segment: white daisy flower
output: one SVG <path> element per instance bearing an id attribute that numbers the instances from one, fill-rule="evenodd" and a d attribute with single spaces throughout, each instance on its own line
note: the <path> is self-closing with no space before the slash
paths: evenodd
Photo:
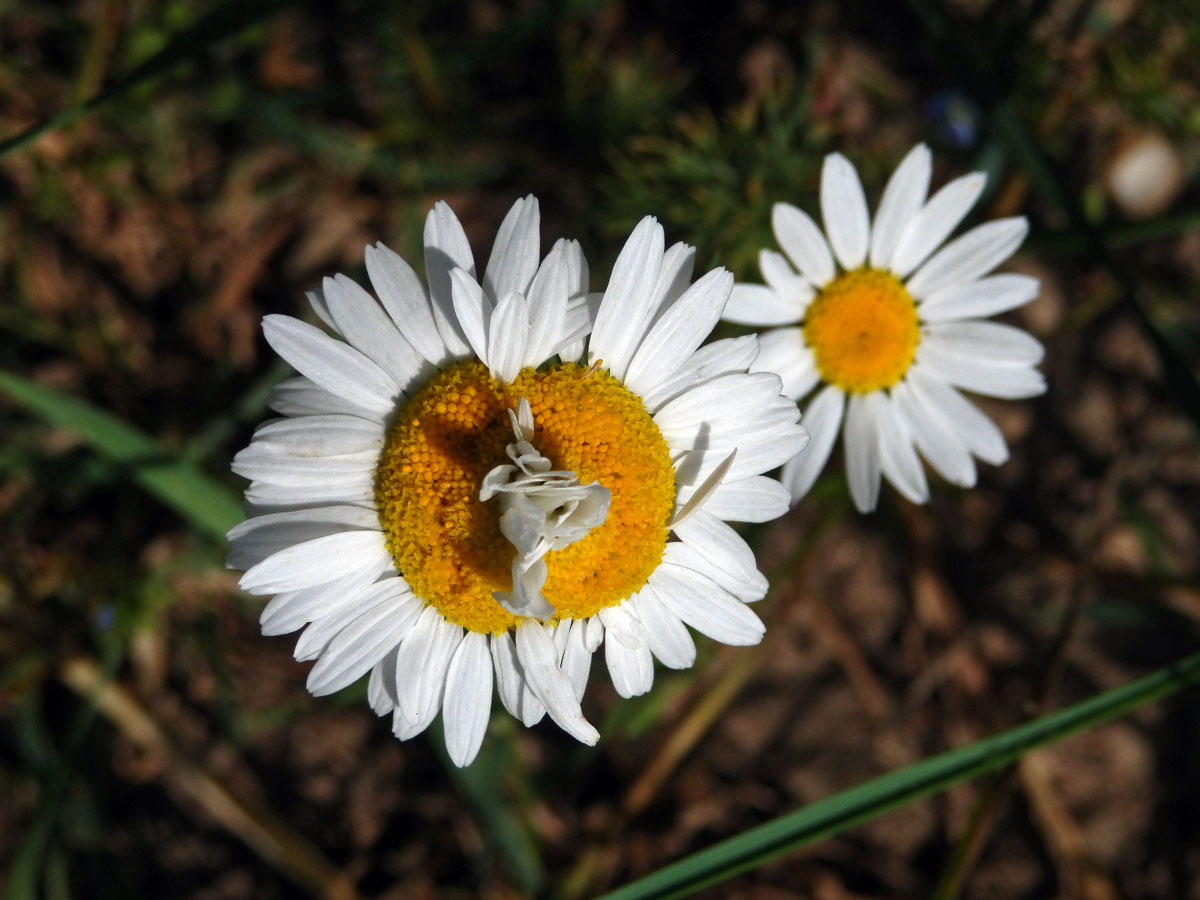
<path id="1" fill-rule="evenodd" d="M 1000 431 L 959 389 L 999 398 L 1029 398 L 1045 391 L 1043 376 L 1035 368 L 1044 354 L 1041 345 L 1023 330 L 982 319 L 1023 305 L 1038 294 L 1038 280 L 1022 274 L 986 274 L 1016 251 L 1029 229 L 1024 216 L 979 225 L 937 250 L 975 203 L 986 181 L 982 172 L 955 179 L 928 198 L 932 156 L 925 145 L 916 146 L 890 178 L 872 224 L 858 174 L 850 162 L 836 152 L 825 159 L 819 192 L 826 233 L 803 211 L 783 202 L 773 206 L 772 229 L 786 256 L 764 248 L 759 263 L 766 285 L 736 285 L 723 317 L 731 322 L 757 326 L 783 326 L 761 336 L 762 351 L 750 370 L 778 372 L 787 395 L 802 403 L 812 446 L 784 466 L 782 476 L 794 503 L 808 492 L 827 460 L 844 417 L 847 479 L 855 506 L 864 513 L 876 507 L 881 474 L 912 502 L 926 502 L 929 492 L 917 451 L 951 483 L 970 488 L 977 478 L 973 456 L 997 465 L 1007 460 L 1008 448 Z"/>
<path id="2" fill-rule="evenodd" d="M 699 346 L 719 319 L 733 282 L 719 269 L 690 284 L 695 251 L 679 243 L 665 252 L 662 227 L 648 217 L 633 231 L 602 294 L 588 295 L 588 267 L 577 242 L 559 241 L 540 265 L 538 201 L 527 196 L 505 217 L 481 281 L 460 223 L 443 202 L 428 215 L 425 232 L 426 288 L 403 259 L 381 244 L 367 248 L 366 267 L 379 301 L 343 275 L 325 280 L 321 296 L 309 296 L 318 314 L 343 340 L 287 316 L 266 316 L 263 329 L 270 345 L 302 374 L 277 387 L 269 403 L 282 417 L 261 425 L 233 465 L 247 479 L 248 520 L 231 531 L 230 567 L 246 570 L 239 584 L 252 594 L 275 594 L 261 615 L 265 635 L 305 628 L 296 645 L 297 659 L 316 659 L 307 686 L 317 696 L 337 691 L 369 672 L 368 701 L 403 740 L 422 732 L 441 710 L 448 753 L 458 766 L 475 758 L 489 720 L 494 685 L 506 710 L 529 726 L 548 716 L 579 741 L 595 743 L 599 736 L 580 711 L 592 655 L 601 645 L 617 693 L 630 697 L 651 688 L 654 658 L 675 669 L 691 666 L 696 652 L 686 625 L 728 644 L 757 644 L 764 628 L 747 603 L 762 598 L 767 586 L 748 547 L 724 520 L 765 521 L 787 510 L 787 491 L 761 474 L 789 459 L 806 440 L 776 375 L 747 372 L 758 348 L 752 336 Z"/>

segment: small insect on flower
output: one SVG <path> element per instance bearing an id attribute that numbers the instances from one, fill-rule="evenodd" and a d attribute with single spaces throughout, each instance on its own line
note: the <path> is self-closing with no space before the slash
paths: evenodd
<path id="1" fill-rule="evenodd" d="M 762 351 L 750 370 L 778 372 L 788 396 L 805 404 L 804 420 L 813 444 L 785 465 L 781 476 L 794 502 L 806 494 L 825 465 L 845 416 L 846 471 L 853 502 L 864 513 L 876 507 L 881 474 L 912 502 L 926 502 L 929 491 L 917 450 L 950 482 L 968 488 L 976 482 L 974 456 L 998 466 L 1009 454 L 1000 430 L 958 389 L 1001 398 L 1029 398 L 1045 391 L 1043 376 L 1035 368 L 1044 354 L 1041 345 L 1023 330 L 982 319 L 1021 306 L 1037 296 L 1038 280 L 1021 274 L 986 274 L 1016 251 L 1029 229 L 1023 216 L 981 224 L 937 250 L 974 204 L 986 182 L 982 172 L 958 178 L 927 199 L 931 172 L 930 150 L 920 144 L 909 153 L 889 180 L 872 224 L 862 187 L 853 165 L 838 153 L 826 157 L 819 190 L 825 233 L 802 211 L 784 202 L 774 205 L 772 231 L 785 254 L 761 250 L 760 268 L 767 285 L 736 285 L 723 317 L 731 322 L 757 326 L 780 326 L 761 337 Z"/>
<path id="2" fill-rule="evenodd" d="M 444 202 L 432 209 L 425 228 L 426 287 L 404 260 L 381 244 L 367 248 L 366 267 L 379 301 L 345 276 L 328 279 L 310 300 L 317 314 L 342 340 L 291 317 L 268 315 L 263 328 L 270 345 L 301 373 L 276 388 L 269 403 L 283 417 L 264 423 L 233 464 L 248 479 L 248 520 L 231 531 L 230 567 L 246 570 L 239 584 L 253 594 L 275 595 L 262 612 L 263 633 L 273 635 L 305 628 L 296 645 L 297 659 L 316 659 L 307 684 L 317 696 L 339 690 L 369 672 L 368 701 L 403 740 L 422 732 L 441 711 L 449 755 L 460 766 L 476 757 L 489 720 L 494 686 L 508 712 L 530 726 L 546 715 L 578 740 L 594 744 L 599 736 L 580 709 L 593 653 L 603 646 L 610 677 L 622 697 L 643 693 L 652 685 L 654 657 L 674 669 L 692 665 L 696 650 L 685 624 L 726 644 L 757 644 L 764 628 L 748 604 L 763 597 L 767 586 L 748 547 L 724 520 L 765 521 L 787 510 L 787 491 L 761 474 L 786 461 L 807 442 L 796 408 L 774 374 L 747 372 L 759 346 L 752 336 L 702 345 L 727 303 L 733 279 L 720 269 L 691 284 L 694 250 L 680 243 L 664 250 L 663 229 L 649 217 L 637 227 L 618 258 L 606 292 L 588 294 L 588 266 L 577 243 L 560 239 L 540 264 L 538 203 L 531 196 L 517 202 L 502 224 L 481 280 L 462 227 Z"/>

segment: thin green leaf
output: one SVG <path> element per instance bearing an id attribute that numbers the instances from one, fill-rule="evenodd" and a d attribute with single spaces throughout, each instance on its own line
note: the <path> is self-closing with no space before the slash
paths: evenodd
<path id="1" fill-rule="evenodd" d="M 134 482 L 175 511 L 197 531 L 222 542 L 227 531 L 244 518 L 239 500 L 233 492 L 195 466 L 169 453 L 158 441 L 116 416 L 81 399 L 35 383 L 9 372 L 0 372 L 0 389 L 47 423 L 77 432 L 98 454 L 120 466 Z"/>
<path id="2" fill-rule="evenodd" d="M 20 148 L 42 135 L 70 123 L 132 87 L 164 73 L 178 64 L 200 54 L 211 45 L 233 35 L 287 6 L 287 0 L 228 0 L 169 41 L 162 49 L 104 88 L 92 97 L 0 143 L 0 158 Z"/>
<path id="3" fill-rule="evenodd" d="M 775 819 L 661 869 L 604 896 L 601 900 L 654 900 L 683 896 L 870 820 L 963 781 L 1005 767 L 1033 749 L 1053 743 L 1082 730 L 1094 727 L 1200 681 L 1200 652 L 1135 681 L 981 741 L 927 759 L 876 778 Z"/>

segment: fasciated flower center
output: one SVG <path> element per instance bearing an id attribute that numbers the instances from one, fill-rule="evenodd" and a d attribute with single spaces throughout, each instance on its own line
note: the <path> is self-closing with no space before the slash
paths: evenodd
<path id="1" fill-rule="evenodd" d="M 610 374 L 567 363 L 542 372 L 526 368 L 508 385 L 491 378 L 484 365 L 461 363 L 437 375 L 401 408 L 380 458 L 376 481 L 376 502 L 387 544 L 398 569 L 417 595 L 436 607 L 446 619 L 478 633 L 501 633 L 520 620 L 501 605 L 492 594 L 512 589 L 513 546 L 500 531 L 500 504 L 479 500 L 481 484 L 492 468 L 508 461 L 505 448 L 514 438 L 509 412 L 525 397 L 537 424 L 537 449 L 558 469 L 574 471 L 582 484 L 598 481 L 612 492 L 607 518 L 584 537 L 544 556 L 549 572 L 541 593 L 556 611 L 553 619 L 588 617 L 638 591 L 662 559 L 675 497 L 674 472 L 666 442 L 639 398 Z"/>
<path id="2" fill-rule="evenodd" d="M 814 353 L 819 373 L 824 380 L 852 393 L 864 393 L 890 387 L 899 382 L 912 364 L 919 339 L 919 322 L 914 301 L 900 280 L 888 272 L 871 269 L 860 269 L 841 274 L 818 293 L 806 311 L 803 329 L 805 340 Z"/>

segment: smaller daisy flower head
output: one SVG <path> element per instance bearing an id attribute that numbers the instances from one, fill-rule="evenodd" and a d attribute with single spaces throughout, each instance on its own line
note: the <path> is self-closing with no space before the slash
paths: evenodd
<path id="1" fill-rule="evenodd" d="M 402 258 L 382 245 L 367 248 L 366 267 L 378 300 L 345 276 L 328 279 L 309 301 L 340 340 L 294 318 L 267 316 L 265 338 L 301 375 L 278 386 L 269 403 L 283 417 L 263 424 L 233 464 L 248 479 L 248 520 L 231 531 L 230 567 L 246 570 L 239 584 L 250 593 L 274 595 L 260 618 L 265 635 L 305 629 L 296 644 L 297 659 L 316 659 L 307 684 L 317 696 L 339 690 L 369 672 L 368 702 L 402 740 L 420 734 L 440 712 L 450 758 L 464 766 L 476 756 L 489 720 L 494 686 L 506 711 L 530 726 L 546 715 L 576 739 L 592 745 L 599 737 L 580 709 L 593 655 L 601 646 L 616 691 L 630 697 L 651 688 L 654 658 L 675 669 L 692 665 L 696 651 L 686 625 L 729 644 L 756 644 L 764 628 L 748 605 L 767 591 L 750 549 L 724 520 L 765 521 L 787 510 L 787 491 L 761 474 L 783 463 L 806 442 L 797 411 L 775 375 L 747 371 L 759 349 L 753 337 L 701 346 L 727 303 L 733 279 L 721 269 L 692 282 L 693 249 L 681 244 L 664 250 L 663 230 L 649 218 L 629 238 L 603 294 L 588 294 L 588 266 L 577 243 L 560 240 L 540 262 L 538 204 L 530 196 L 516 203 L 499 229 L 487 269 L 479 280 L 463 229 L 445 203 L 430 212 L 425 228 L 426 287 Z"/>
<path id="2" fill-rule="evenodd" d="M 976 482 L 975 457 L 998 466 L 1009 454 L 1000 430 L 960 390 L 1001 398 L 1027 398 L 1044 392 L 1044 380 L 1035 367 L 1044 355 L 1041 345 L 1025 331 L 983 319 L 1021 306 L 1037 296 L 1038 280 L 1022 274 L 988 274 L 1018 248 L 1029 229 L 1024 216 L 985 223 L 941 246 L 975 203 L 986 182 L 982 172 L 958 178 L 928 197 L 932 163 L 928 147 L 918 144 L 890 177 L 872 223 L 862 185 L 852 164 L 836 152 L 825 159 L 819 192 L 825 232 L 804 212 L 786 203 L 775 204 L 771 225 L 783 254 L 764 248 L 759 257 L 765 285 L 736 285 L 723 317 L 731 322 L 757 326 L 784 326 L 765 332 L 753 371 L 774 371 L 782 377 L 785 393 L 802 404 L 811 446 L 786 464 L 781 475 L 794 503 L 806 494 L 825 465 L 843 423 L 847 478 L 854 503 L 864 513 L 876 507 L 881 474 L 912 502 L 925 502 L 930 494 L 918 452 L 948 481 L 968 488 Z"/>

